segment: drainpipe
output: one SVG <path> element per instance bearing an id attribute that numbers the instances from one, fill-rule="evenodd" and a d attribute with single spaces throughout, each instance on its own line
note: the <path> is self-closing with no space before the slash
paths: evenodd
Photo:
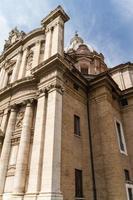
<path id="1" fill-rule="evenodd" d="M 97 197 L 96 184 L 95 176 L 94 163 L 93 151 L 92 144 L 92 134 L 90 120 L 90 111 L 89 100 L 89 96 L 87 93 L 87 109 L 88 121 L 89 135 L 89 143 L 90 151 L 91 165 L 92 177 L 93 191 L 93 200 L 97 200 Z"/>

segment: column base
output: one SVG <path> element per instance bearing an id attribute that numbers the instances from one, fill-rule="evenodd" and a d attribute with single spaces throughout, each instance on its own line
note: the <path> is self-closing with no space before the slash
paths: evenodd
<path id="1" fill-rule="evenodd" d="M 63 195 L 59 193 L 40 193 L 38 196 L 37 200 L 63 200 Z"/>
<path id="2" fill-rule="evenodd" d="M 27 193 L 26 195 L 25 193 L 24 200 L 37 200 L 37 196 L 39 196 L 35 193 Z"/>
<path id="3" fill-rule="evenodd" d="M 11 200 L 23 200 L 24 194 L 22 193 L 13 193 L 11 197 Z"/>
<path id="4" fill-rule="evenodd" d="M 0 194 L 0 200 L 11 200 L 11 193 L 3 193 L 3 195 Z"/>

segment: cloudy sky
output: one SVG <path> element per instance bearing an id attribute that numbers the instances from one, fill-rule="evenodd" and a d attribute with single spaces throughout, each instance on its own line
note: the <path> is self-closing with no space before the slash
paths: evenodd
<path id="1" fill-rule="evenodd" d="M 0 51 L 2 51 L 4 40 L 7 39 L 9 31 L 16 26 L 21 30 L 28 32 L 35 28 L 39 27 L 41 19 L 45 17 L 49 12 L 60 4 L 65 10 L 71 18 L 67 23 L 65 29 L 65 46 L 68 46 L 70 40 L 73 36 L 76 30 L 82 38 L 83 38 L 85 42 L 89 44 L 95 49 L 99 52 L 102 52 L 105 56 L 106 63 L 111 67 L 119 64 L 124 62 L 133 61 L 133 0 L 21 0 L 23 1 L 15 0 L 0 0 Z"/>

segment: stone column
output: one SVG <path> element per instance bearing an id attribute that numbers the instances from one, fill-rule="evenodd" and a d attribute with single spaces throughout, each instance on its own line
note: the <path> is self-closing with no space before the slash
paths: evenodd
<path id="1" fill-rule="evenodd" d="M 4 189 L 4 187 L 6 176 L 8 165 L 10 153 L 11 147 L 11 141 L 12 133 L 14 130 L 16 119 L 16 110 L 17 109 L 13 108 L 12 107 L 9 119 L 7 128 L 6 132 L 3 146 L 0 159 L 0 200 Z"/>
<path id="2" fill-rule="evenodd" d="M 26 69 L 26 61 L 28 50 L 28 48 L 26 48 L 23 53 L 22 60 L 19 71 L 18 78 L 18 79 L 22 79 L 23 78 L 25 74 L 25 69 L 26 71 L 25 67 Z"/>
<path id="3" fill-rule="evenodd" d="M 19 51 L 18 54 L 17 61 L 13 70 L 12 78 L 11 79 L 11 83 L 15 82 L 16 81 L 18 77 L 18 73 L 19 71 L 22 58 L 22 51 Z"/>
<path id="4" fill-rule="evenodd" d="M 28 199 L 31 197 L 32 200 L 34 195 L 35 198 L 38 192 L 39 192 L 41 180 L 41 174 L 43 159 L 42 160 L 43 155 L 44 139 L 45 131 L 45 127 L 46 109 L 46 103 L 47 105 L 46 96 L 46 92 L 44 92 L 39 95 L 37 106 L 37 111 L 36 116 L 35 127 L 33 143 L 31 160 L 30 167 L 29 176 L 28 189 L 27 191 Z"/>
<path id="5" fill-rule="evenodd" d="M 26 106 L 23 122 L 21 135 L 19 147 L 17 159 L 16 165 L 16 169 L 15 173 L 14 182 L 13 196 L 12 199 L 23 199 L 23 195 L 25 187 L 26 178 L 27 174 L 28 161 L 29 155 L 30 144 L 31 134 L 32 123 L 33 117 L 33 109 L 32 104 L 29 100 Z"/>
<path id="6" fill-rule="evenodd" d="M 62 91 L 61 87 L 57 85 L 53 85 L 50 90 L 48 96 L 47 109 L 46 122 L 45 139 L 44 143 L 43 164 L 42 175 L 41 190 L 40 194 L 38 198 L 40 200 L 61 200 L 64 198 L 63 197 L 60 190 L 61 188 L 61 182 L 60 184 L 61 174 L 61 144 L 62 124 Z"/>
<path id="7" fill-rule="evenodd" d="M 36 67 L 39 63 L 40 50 L 41 46 L 41 41 L 37 41 L 34 49 L 33 62 L 32 68 Z"/>

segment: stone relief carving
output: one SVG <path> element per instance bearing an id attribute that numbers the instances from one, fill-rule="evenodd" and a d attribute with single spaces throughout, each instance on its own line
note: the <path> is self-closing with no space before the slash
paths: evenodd
<path id="1" fill-rule="evenodd" d="M 24 111 L 20 110 L 18 113 L 15 127 L 17 128 L 21 128 L 22 126 L 22 124 L 24 116 Z"/>
<path id="2" fill-rule="evenodd" d="M 33 54 L 34 54 L 32 50 L 30 50 L 27 56 L 26 66 L 26 70 L 30 70 L 32 68 L 33 58 Z"/>
<path id="3" fill-rule="evenodd" d="M 22 31 L 20 31 L 16 28 L 18 27 L 16 27 L 12 30 L 11 31 L 9 34 L 8 40 L 5 40 L 4 51 L 6 50 L 13 44 L 17 41 L 21 40 L 26 34 Z"/>

